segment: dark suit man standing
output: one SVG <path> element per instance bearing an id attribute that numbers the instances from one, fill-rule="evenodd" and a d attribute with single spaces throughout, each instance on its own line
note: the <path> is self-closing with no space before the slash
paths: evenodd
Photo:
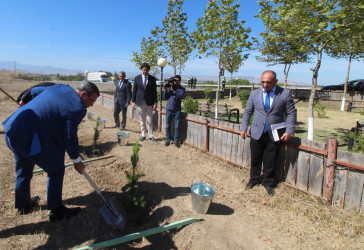
<path id="1" fill-rule="evenodd" d="M 81 207 L 67 208 L 62 204 L 62 194 L 63 180 L 65 169 L 64 161 L 66 151 L 74 164 L 74 168 L 81 174 L 83 173 L 84 165 L 81 160 L 79 152 L 79 147 L 77 135 L 78 126 L 86 114 L 86 109 L 94 104 L 100 94 L 96 85 L 90 82 L 82 83 L 76 90 L 69 86 L 61 84 L 45 87 L 36 87 L 31 89 L 31 94 L 34 99 L 27 104 L 21 107 L 3 122 L 5 130 L 5 140 L 8 147 L 13 151 L 15 160 L 16 179 L 15 192 L 15 206 L 21 214 L 26 214 L 32 211 L 37 204 L 39 197 L 30 197 L 30 182 L 32 178 L 34 166 L 36 164 L 47 172 L 48 176 L 47 191 L 47 206 L 51 211 L 49 215 L 50 222 L 72 217 L 81 211 Z"/>
<path id="2" fill-rule="evenodd" d="M 114 113 L 115 127 L 120 127 L 120 130 L 124 130 L 126 125 L 127 109 L 130 104 L 131 98 L 131 83 L 127 80 L 125 79 L 126 75 L 124 71 L 120 71 L 118 76 L 120 80 L 116 82 L 116 89 L 114 99 Z M 122 121 L 120 125 L 120 122 L 119 115 L 121 111 L 122 113 Z"/>
<path id="3" fill-rule="evenodd" d="M 148 130 L 148 136 L 150 141 L 156 142 L 153 136 L 153 110 L 156 110 L 157 101 L 156 78 L 148 74 L 151 66 L 147 63 L 142 63 L 141 68 L 142 74 L 135 77 L 133 90 L 132 97 L 132 107 L 137 106 L 139 113 L 139 117 L 141 128 L 141 136 L 140 141 L 144 141 L 146 138 L 146 127 Z"/>
<path id="4" fill-rule="evenodd" d="M 275 71 L 264 71 L 261 77 L 261 81 L 262 87 L 252 92 L 248 100 L 243 116 L 241 127 L 241 136 L 244 140 L 247 136 L 251 136 L 251 162 L 250 179 L 245 189 L 250 189 L 257 185 L 261 175 L 262 161 L 263 163 L 263 184 L 268 194 L 272 196 L 275 194 L 274 189 L 275 182 L 274 175 L 275 163 L 276 157 L 280 149 L 281 141 L 286 142 L 290 140 L 294 133 L 296 117 L 296 111 L 293 98 L 289 90 L 276 86 L 277 80 Z M 280 141 L 275 142 L 272 134 L 271 125 L 283 122 L 286 115 L 286 129 L 284 134 L 280 137 Z M 251 133 L 248 132 L 248 126 L 253 112 L 255 112 L 253 120 L 251 124 Z"/>

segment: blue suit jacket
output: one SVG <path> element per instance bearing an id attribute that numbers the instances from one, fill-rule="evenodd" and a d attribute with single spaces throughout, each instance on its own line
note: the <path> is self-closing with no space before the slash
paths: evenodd
<path id="1" fill-rule="evenodd" d="M 114 102 L 120 105 L 130 104 L 131 98 L 131 85 L 129 81 L 128 80 L 124 80 L 120 87 L 120 79 L 116 84 L 116 88 Z"/>
<path id="2" fill-rule="evenodd" d="M 250 134 L 252 139 L 259 140 L 264 130 L 265 121 L 268 120 L 268 130 L 270 139 L 273 140 L 271 125 L 274 124 L 280 123 L 284 121 L 286 122 L 286 133 L 293 135 L 296 119 L 296 111 L 293 98 L 292 99 L 291 91 L 280 87 L 276 85 L 275 95 L 268 114 L 265 113 L 263 101 L 263 88 L 252 91 L 248 100 L 247 105 L 244 112 L 242 121 L 241 126 L 241 131 L 248 131 L 249 122 L 254 111 L 254 116 L 253 120 L 251 124 L 251 129 Z"/>
<path id="3" fill-rule="evenodd" d="M 146 87 L 146 90 L 144 90 L 143 79 L 142 75 L 139 75 L 135 77 L 132 97 L 132 101 L 138 105 L 138 106 L 142 104 L 142 103 L 145 98 L 147 106 L 153 106 L 151 105 L 157 104 L 157 99 L 156 80 L 154 76 L 148 75 L 148 83 Z"/>
<path id="4" fill-rule="evenodd" d="M 32 89 L 32 96 L 35 98 L 27 104 L 21 107 L 3 122 L 5 129 L 5 133 L 10 141 L 12 147 L 18 153 L 25 155 L 33 155 L 41 152 L 42 148 L 49 146 L 48 143 L 52 143 L 53 148 L 61 152 L 67 151 L 71 159 L 75 159 L 79 157 L 77 132 L 78 126 L 86 114 L 86 108 L 75 90 L 69 86 L 61 84 L 57 84 L 49 87 L 38 87 Z"/>

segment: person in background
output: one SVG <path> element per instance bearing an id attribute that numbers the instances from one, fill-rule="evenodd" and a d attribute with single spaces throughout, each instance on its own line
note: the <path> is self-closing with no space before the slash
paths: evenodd
<path id="1" fill-rule="evenodd" d="M 31 212 L 38 206 L 39 196 L 31 197 L 30 192 L 30 182 L 32 178 L 35 164 L 42 168 L 48 174 L 47 193 L 47 207 L 50 211 L 49 218 L 51 222 L 72 217 L 76 215 L 81 211 L 81 207 L 69 208 L 65 207 L 62 203 L 62 196 L 63 180 L 65 169 L 64 161 L 66 150 L 74 165 L 74 167 L 81 175 L 85 167 L 81 161 L 77 134 L 78 126 L 86 114 L 88 107 L 92 106 L 97 99 L 100 93 L 96 85 L 90 82 L 84 82 L 76 90 L 69 86 L 61 84 L 56 84 L 52 86 L 35 87 L 31 89 L 31 93 L 33 100 L 18 109 L 3 122 L 5 130 L 5 140 L 8 147 L 13 151 L 15 160 L 16 179 L 15 184 L 15 208 L 17 208 L 20 214 L 27 214 Z"/>
<path id="2" fill-rule="evenodd" d="M 130 104 L 131 98 L 131 83 L 127 80 L 125 79 L 126 75 L 124 71 L 120 71 L 118 75 L 119 79 L 120 80 L 116 82 L 116 89 L 114 97 L 114 115 L 115 127 L 120 127 L 120 130 L 124 130 L 126 126 L 127 114 L 127 109 Z M 121 111 L 122 115 L 122 120 L 120 124 L 120 120 L 119 115 Z"/>
<path id="3" fill-rule="evenodd" d="M 181 76 L 175 74 L 173 81 L 164 85 L 164 99 L 167 100 L 166 109 L 166 141 L 165 146 L 170 146 L 171 137 L 170 135 L 172 118 L 174 118 L 174 124 L 175 128 L 174 133 L 174 143 L 177 148 L 181 147 L 180 146 L 179 135 L 179 127 L 181 112 L 181 101 L 185 93 L 185 89 L 181 85 Z"/>
<path id="4" fill-rule="evenodd" d="M 140 141 L 144 141 L 146 138 L 146 127 L 148 130 L 148 134 L 149 140 L 155 143 L 156 141 L 153 136 L 153 110 L 156 110 L 157 101 L 156 78 L 148 74 L 151 66 L 147 63 L 142 63 L 141 68 L 142 74 L 135 77 L 134 81 L 134 85 L 132 95 L 132 107 L 137 106 L 139 113 L 139 117 L 141 129 L 141 136 Z"/>
<path id="5" fill-rule="evenodd" d="M 274 71 L 269 70 L 264 72 L 261 77 L 262 88 L 253 91 L 250 95 L 243 116 L 240 135 L 244 139 L 251 135 L 250 148 L 251 146 L 251 160 L 250 179 L 245 189 L 252 189 L 259 182 L 263 162 L 263 184 L 268 194 L 272 196 L 276 193 L 274 192 L 275 180 L 275 165 L 276 157 L 280 149 L 282 142 L 286 142 L 290 140 L 294 133 L 296 117 L 296 111 L 293 98 L 290 90 L 282 88 L 276 85 L 278 81 Z M 273 138 L 271 125 L 284 122 L 285 120 L 286 128 L 284 133 L 277 142 Z M 249 134 L 248 130 L 248 124 L 254 112 L 254 117 L 251 126 L 251 130 Z"/>

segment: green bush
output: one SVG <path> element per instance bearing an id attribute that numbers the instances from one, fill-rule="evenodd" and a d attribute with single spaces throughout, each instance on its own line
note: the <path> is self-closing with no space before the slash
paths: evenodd
<path id="1" fill-rule="evenodd" d="M 352 150 L 355 152 L 364 152 L 364 138 L 360 133 L 350 132 L 349 136 L 349 140 L 352 140 Z"/>
<path id="2" fill-rule="evenodd" d="M 199 104 L 198 100 L 196 100 L 189 96 L 188 95 L 185 99 L 183 106 L 184 111 L 185 113 L 196 114 L 198 110 Z"/>
<path id="3" fill-rule="evenodd" d="M 252 84 L 247 80 L 243 79 L 234 79 L 229 81 L 228 80 L 227 85 L 231 85 L 230 84 L 233 86 L 240 85 L 248 85 Z"/>
<path id="4" fill-rule="evenodd" d="M 240 90 L 237 94 L 242 103 L 242 108 L 245 108 L 250 95 L 250 91 L 248 90 Z"/>
<path id="5" fill-rule="evenodd" d="M 327 114 L 326 111 L 325 106 L 320 103 L 314 103 L 314 110 L 317 112 L 318 118 L 327 118 Z"/>

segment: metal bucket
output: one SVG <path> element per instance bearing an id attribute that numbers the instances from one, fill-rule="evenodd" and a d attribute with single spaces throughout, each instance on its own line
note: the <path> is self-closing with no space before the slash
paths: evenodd
<path id="1" fill-rule="evenodd" d="M 107 119 L 102 119 L 104 118 L 100 119 L 99 120 L 99 124 L 98 129 L 101 130 L 104 128 L 105 128 L 106 120 Z"/>
<path id="2" fill-rule="evenodd" d="M 87 114 L 88 120 L 94 120 L 95 114 L 94 112 L 88 112 Z"/>
<path id="3" fill-rule="evenodd" d="M 204 214 L 207 212 L 214 195 L 216 191 L 215 190 L 211 185 L 204 183 L 200 182 L 196 182 L 191 185 L 192 206 L 192 210 L 197 213 Z"/>
<path id="4" fill-rule="evenodd" d="M 130 132 L 124 131 L 122 132 L 117 133 L 118 138 L 118 142 L 120 146 L 128 145 L 128 141 L 130 134 Z"/>

